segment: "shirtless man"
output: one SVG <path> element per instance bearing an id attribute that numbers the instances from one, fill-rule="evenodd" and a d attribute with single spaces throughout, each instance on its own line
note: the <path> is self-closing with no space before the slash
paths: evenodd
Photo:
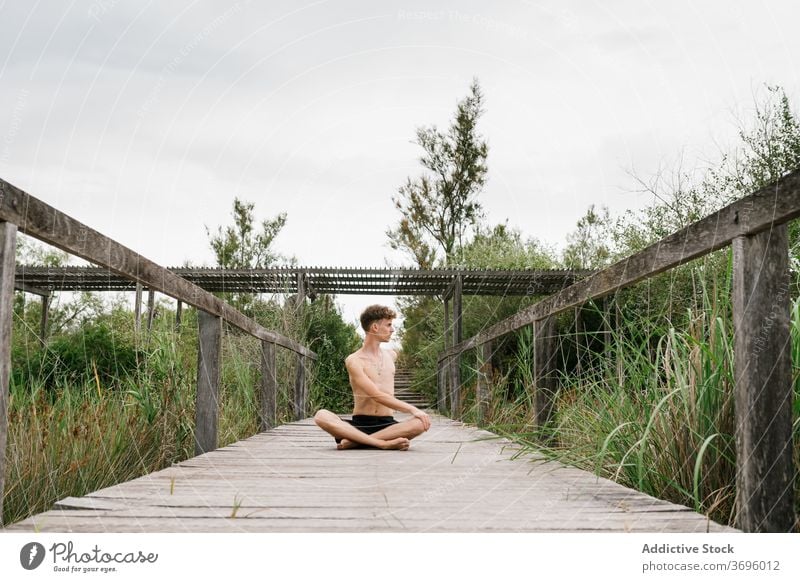
<path id="1" fill-rule="evenodd" d="M 365 309 L 359 318 L 366 335 L 363 346 L 344 360 L 346 366 L 354 396 L 353 420 L 344 420 L 328 410 L 321 409 L 314 416 L 315 423 L 335 438 L 338 450 L 364 446 L 386 449 L 405 450 L 409 448 L 410 440 L 430 428 L 431 421 L 429 415 L 415 407 L 399 400 L 394 397 L 394 377 L 397 354 L 394 350 L 381 351 L 380 344 L 389 341 L 394 331 L 392 321 L 396 316 L 394 311 L 384 306 L 374 305 Z M 401 422 L 396 421 L 392 415 L 394 410 L 410 413 L 414 418 Z"/>

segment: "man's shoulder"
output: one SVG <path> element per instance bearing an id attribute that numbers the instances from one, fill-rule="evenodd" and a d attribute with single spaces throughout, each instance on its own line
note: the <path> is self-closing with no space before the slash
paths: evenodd
<path id="1" fill-rule="evenodd" d="M 354 364 L 358 361 L 360 353 L 360 349 L 348 355 L 345 359 L 345 365 L 350 366 Z"/>

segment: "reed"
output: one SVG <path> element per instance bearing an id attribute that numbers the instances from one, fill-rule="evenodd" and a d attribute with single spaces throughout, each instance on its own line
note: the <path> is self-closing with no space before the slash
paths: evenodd
<path id="1" fill-rule="evenodd" d="M 495 381 L 488 428 L 562 462 L 580 467 L 657 497 L 688 506 L 714 520 L 735 525 L 735 474 L 733 336 L 729 288 L 714 283 L 712 277 L 697 278 L 698 300 L 677 323 L 668 318 L 653 326 L 653 319 L 646 321 L 641 314 L 628 314 L 613 333 L 609 347 L 604 353 L 595 353 L 583 366 L 581 373 L 562 373 L 553 419 L 549 426 L 532 429 L 530 398 L 526 391 L 507 385 L 513 379 L 510 371 Z M 796 464 L 800 465 L 800 299 L 792 304 L 791 325 L 795 396 L 794 423 Z M 519 336 L 515 367 L 532 370 L 530 337 Z M 517 370 L 512 376 L 530 385 L 531 378 Z M 641 329 L 662 329 L 655 338 Z M 518 394 L 510 401 L 507 395 Z"/>
<path id="2" fill-rule="evenodd" d="M 164 468 L 193 456 L 197 353 L 196 330 L 189 325 L 177 336 L 172 323 L 166 319 L 157 322 L 150 334 L 137 337 L 141 357 L 140 364 L 133 373 L 105 382 L 97 375 L 81 383 L 58 381 L 54 387 L 46 376 L 27 383 L 12 383 L 10 390 L 6 483 L 2 523 L 12 523 L 50 508 L 54 502 L 69 496 L 78 496 Z M 226 333 L 224 338 L 219 431 L 219 447 L 254 435 L 258 429 L 256 388 L 259 371 L 258 342 L 234 333 Z M 284 381 L 292 375 L 288 360 L 279 357 L 279 375 Z M 279 401 L 280 416 L 289 416 L 287 393 Z"/>

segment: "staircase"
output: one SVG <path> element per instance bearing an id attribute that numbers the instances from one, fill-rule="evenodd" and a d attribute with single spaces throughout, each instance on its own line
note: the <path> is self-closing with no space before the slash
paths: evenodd
<path id="1" fill-rule="evenodd" d="M 412 375 L 410 371 L 406 370 L 397 370 L 395 374 L 395 397 L 400 400 L 422 409 L 428 409 L 433 407 L 426 396 L 412 389 Z"/>

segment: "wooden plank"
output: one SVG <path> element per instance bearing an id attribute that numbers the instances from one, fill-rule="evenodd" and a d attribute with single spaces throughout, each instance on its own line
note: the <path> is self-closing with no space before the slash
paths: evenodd
<path id="1" fill-rule="evenodd" d="M 3 494 L 4 490 L 6 449 L 8 414 L 9 388 L 11 365 L 11 345 L 14 291 L 16 239 L 17 228 L 14 224 L 0 221 L 0 526 L 3 526 Z"/>
<path id="2" fill-rule="evenodd" d="M 601 271 L 589 276 L 500 322 L 458 345 L 450 347 L 441 357 L 474 348 L 487 341 L 492 340 L 552 314 L 557 314 L 593 299 L 599 298 L 729 245 L 737 237 L 755 234 L 800 216 L 800 170 L 796 170 L 774 183 L 706 217 Z"/>
<path id="3" fill-rule="evenodd" d="M 793 387 L 791 364 L 790 312 L 790 288 L 787 226 L 783 225 L 755 235 L 737 238 L 734 242 L 734 266 L 733 295 L 736 387 L 735 392 L 737 465 L 737 502 L 739 527 L 748 532 L 791 532 L 795 525 L 792 413 Z"/>
<path id="4" fill-rule="evenodd" d="M 206 452 L 215 450 L 217 446 L 219 406 L 219 388 L 221 369 L 221 349 L 222 319 L 199 309 L 198 314 L 199 333 L 198 342 L 198 370 L 195 433 L 195 454 L 200 455 Z"/>
<path id="5" fill-rule="evenodd" d="M 277 375 L 276 352 L 275 344 L 265 341 L 261 341 L 261 371 L 260 396 L 261 409 L 260 420 L 260 430 L 265 431 L 275 426 L 277 415 Z"/>
<path id="6" fill-rule="evenodd" d="M 316 360 L 316 355 L 304 346 L 280 334 L 267 330 L 226 303 L 203 289 L 61 212 L 5 181 L 0 178 L 0 220 L 5 220 L 18 225 L 19 230 L 65 251 L 107 268 L 132 280 L 219 317 L 257 338 L 270 341 Z"/>
<path id="7" fill-rule="evenodd" d="M 478 425 L 482 426 L 485 422 L 488 416 L 490 404 L 490 384 L 492 376 L 492 343 L 488 342 L 481 345 L 479 349 L 478 371 L 477 375 L 476 394 L 476 398 L 478 402 Z"/>
<path id="8" fill-rule="evenodd" d="M 732 531 L 682 506 L 654 499 L 591 474 L 547 460 L 535 453 L 520 453 L 519 447 L 484 431 L 433 414 L 431 429 L 413 441 L 408 452 L 391 452 L 363 449 L 337 452 L 331 439 L 308 419 L 280 427 L 135 480 L 98 491 L 82 498 L 64 498 L 54 509 L 10 526 L 7 531 L 96 531 L 275 532 L 415 531 L 464 532 L 515 531 L 681 532 Z M 411 416 L 398 414 L 401 421 Z"/>

